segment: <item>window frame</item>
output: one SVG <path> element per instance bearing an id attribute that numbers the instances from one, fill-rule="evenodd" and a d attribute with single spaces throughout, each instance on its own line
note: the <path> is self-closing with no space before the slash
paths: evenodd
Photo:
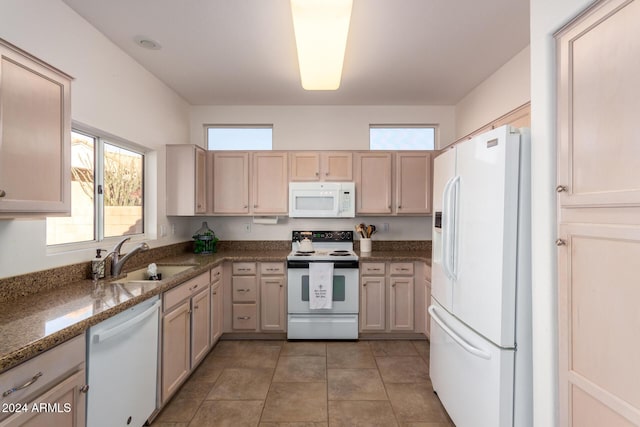
<path id="1" fill-rule="evenodd" d="M 439 134 L 438 131 L 438 125 L 434 124 L 369 124 L 369 150 L 373 152 L 380 151 L 437 151 Z M 393 147 L 377 149 L 379 148 L 372 148 L 371 143 L 371 129 L 381 129 L 414 129 L 418 128 L 433 129 L 433 148 L 403 148 Z"/>
<path id="2" fill-rule="evenodd" d="M 148 223 L 147 204 L 149 200 L 146 186 L 149 149 L 140 145 L 100 130 L 74 122 L 71 127 L 71 132 L 80 134 L 94 139 L 94 235 L 92 240 L 50 244 L 46 242 L 47 253 L 57 253 L 96 247 L 103 243 L 115 243 L 126 237 L 130 237 L 131 241 L 135 242 L 148 240 L 148 232 L 147 227 Z M 105 143 L 120 148 L 133 152 L 142 156 L 142 233 L 130 235 L 124 235 L 105 237 L 105 231 L 104 227 L 105 221 L 104 195 L 99 193 L 99 186 L 104 187 L 104 163 Z"/>
<path id="3" fill-rule="evenodd" d="M 274 128 L 273 124 L 204 124 L 204 130 L 205 146 L 207 151 L 273 151 L 273 132 Z M 211 148 L 209 142 L 209 129 L 269 129 L 271 132 L 271 148 L 267 149 L 262 149 L 248 148 L 244 147 L 235 149 L 219 149 Z"/>

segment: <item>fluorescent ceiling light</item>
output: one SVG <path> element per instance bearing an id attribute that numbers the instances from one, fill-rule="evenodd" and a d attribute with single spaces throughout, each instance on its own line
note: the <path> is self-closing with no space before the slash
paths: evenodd
<path id="1" fill-rule="evenodd" d="M 290 0 L 297 48 L 302 87 L 307 90 L 334 90 L 339 89 L 353 0 Z"/>

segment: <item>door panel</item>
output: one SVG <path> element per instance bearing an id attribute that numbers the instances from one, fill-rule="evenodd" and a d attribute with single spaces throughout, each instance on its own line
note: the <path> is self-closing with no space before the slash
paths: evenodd
<path id="1" fill-rule="evenodd" d="M 515 344 L 515 306 L 517 243 L 519 145 L 519 134 L 510 134 L 510 127 L 501 127 L 458 146 L 457 173 L 460 178 L 457 190 L 457 226 L 455 247 L 457 276 L 453 291 L 453 308 L 452 313 L 479 333 L 500 346 L 511 347 Z"/>

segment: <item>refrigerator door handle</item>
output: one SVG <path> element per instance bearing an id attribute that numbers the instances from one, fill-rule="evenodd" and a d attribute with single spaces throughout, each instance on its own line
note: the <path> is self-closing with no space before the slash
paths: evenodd
<path id="1" fill-rule="evenodd" d="M 456 269 L 454 259 L 455 250 L 454 246 L 455 242 L 455 229 L 457 210 L 457 190 L 460 178 L 459 176 L 455 176 L 448 181 L 443 192 L 443 218 L 444 218 L 442 243 L 443 249 L 443 260 L 442 264 L 445 273 L 449 279 L 456 280 Z"/>
<path id="2" fill-rule="evenodd" d="M 473 346 L 453 331 L 439 316 L 435 310 L 439 310 L 434 306 L 432 305 L 428 307 L 428 311 L 434 321 L 457 343 L 465 350 L 470 353 L 476 356 L 487 360 L 491 360 L 491 354 L 484 351 Z"/>

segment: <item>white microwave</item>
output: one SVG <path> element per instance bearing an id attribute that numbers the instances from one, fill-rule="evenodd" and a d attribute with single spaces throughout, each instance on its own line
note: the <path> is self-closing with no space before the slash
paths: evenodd
<path id="1" fill-rule="evenodd" d="M 289 217 L 342 218 L 351 218 L 355 217 L 355 184 L 352 182 L 289 182 Z"/>

